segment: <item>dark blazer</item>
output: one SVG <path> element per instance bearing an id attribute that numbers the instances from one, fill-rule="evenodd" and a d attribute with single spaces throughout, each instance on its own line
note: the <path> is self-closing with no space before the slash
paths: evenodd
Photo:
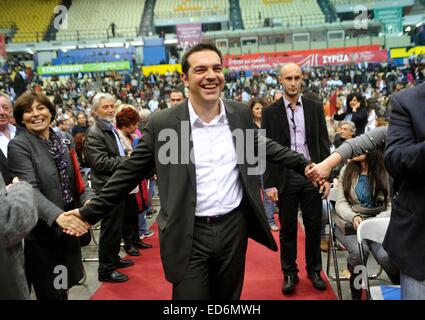
<path id="1" fill-rule="evenodd" d="M 175 130 L 179 149 L 179 157 L 188 155 L 193 146 L 188 134 L 182 133 L 182 126 L 190 127 L 190 120 L 187 102 L 183 104 L 153 114 L 138 145 L 133 151 L 129 159 L 124 161 L 99 194 L 89 205 L 80 209 L 83 218 L 92 224 L 101 219 L 111 208 L 122 200 L 137 184 L 143 178 L 148 178 L 147 173 L 155 167 L 158 180 L 161 205 L 161 210 L 157 220 L 160 232 L 160 240 L 161 256 L 167 280 L 173 283 L 179 282 L 183 277 L 191 255 L 196 203 L 196 180 L 195 165 L 188 161 L 165 165 L 159 161 L 159 150 L 163 151 L 170 142 L 160 137 L 160 133 L 165 133 L 164 129 Z M 269 228 L 260 196 L 260 188 L 258 175 L 248 175 L 248 169 L 254 166 L 248 165 L 246 159 L 238 159 L 241 180 L 248 206 L 243 210 L 247 220 L 249 237 L 277 252 L 277 247 Z M 266 154 L 269 159 L 303 173 L 308 162 L 303 156 L 262 137 L 254 136 L 266 142 Z M 231 130 L 240 129 L 246 138 L 245 129 L 253 129 L 254 127 L 249 109 L 243 104 L 231 101 L 224 101 L 225 107 Z"/>
<path id="2" fill-rule="evenodd" d="M 323 107 L 319 101 L 313 100 L 308 98 L 302 97 L 302 101 L 304 113 L 307 144 L 312 162 L 318 163 L 325 159 L 330 154 L 329 145 L 329 139 L 324 114 Z M 266 130 L 267 137 L 277 142 L 283 146 L 291 147 L 291 140 L 288 121 L 283 98 L 282 97 L 269 106 L 263 109 L 262 114 L 262 128 Z M 265 187 L 277 187 L 279 194 L 283 192 L 286 184 L 286 180 L 288 171 L 288 167 L 281 166 L 277 166 L 271 163 L 267 163 L 267 168 L 265 176 Z"/>
<path id="3" fill-rule="evenodd" d="M 24 130 L 8 144 L 8 162 L 11 174 L 32 185 L 38 213 L 38 223 L 26 238 L 25 245 L 25 259 L 27 279 L 39 289 L 39 293 L 50 298 L 57 296 L 61 291 L 54 289 L 54 268 L 58 265 L 64 265 L 68 271 L 68 289 L 82 280 L 83 272 L 81 260 L 80 239 L 65 234 L 55 221 L 58 215 L 64 211 L 63 197 L 59 174 L 54 159 L 50 154 L 46 145 L 38 137 L 27 130 Z M 75 174 L 68 148 L 64 143 L 63 148 L 65 149 L 64 158 L 69 164 L 67 169 L 70 180 L 70 186 L 74 199 L 78 199 L 75 193 Z M 76 206 L 78 207 L 87 200 L 94 196 L 85 180 L 85 191 L 79 198 L 81 204 L 77 201 Z"/>
<path id="4" fill-rule="evenodd" d="M 8 166 L 8 161 L 7 159 L 1 150 L 0 151 L 0 173 L 2 174 L 5 184 L 7 185 L 11 183 L 13 178 L 10 173 Z"/>
<path id="5" fill-rule="evenodd" d="M 63 234 L 62 230 L 55 222 L 58 215 L 64 211 L 64 207 L 62 191 L 59 174 L 54 159 L 50 154 L 46 145 L 40 141 L 38 137 L 26 130 L 25 130 L 10 141 L 8 148 L 8 163 L 11 174 L 20 178 L 21 180 L 29 182 L 34 188 L 34 194 L 37 204 L 39 216 L 39 221 L 37 226 L 31 233 L 27 239 L 36 241 L 41 240 L 54 239 L 59 234 Z M 75 176 L 70 155 L 67 147 L 64 144 L 65 152 L 64 158 L 70 164 L 68 167 L 68 174 L 70 178 L 70 184 L 71 190 L 75 190 Z M 86 183 L 86 189 L 85 193 L 81 195 L 80 199 L 82 203 L 94 196 Z"/>
<path id="6" fill-rule="evenodd" d="M 334 113 L 334 117 L 333 115 L 334 120 L 340 121 L 344 120 L 347 115 L 351 114 L 352 116 L 351 120 L 356 126 L 356 136 L 358 136 L 364 133 L 366 126 L 368 122 L 368 113 L 366 107 L 361 107 L 356 111 L 358 112 L 352 112 L 352 108 L 348 106 L 349 110 L 339 115 Z"/>
<path id="7" fill-rule="evenodd" d="M 103 186 L 117 169 L 119 165 L 127 156 L 124 157 L 120 155 L 115 137 L 112 131 L 103 122 L 96 118 L 94 125 L 90 126 L 86 133 L 86 139 L 84 151 L 86 160 L 91 169 L 91 183 L 92 188 L 96 193 L 101 190 Z"/>
<path id="8" fill-rule="evenodd" d="M 425 83 L 413 88 L 407 89 L 392 95 L 391 102 L 392 109 L 388 131 L 385 154 L 385 160 L 386 168 L 394 179 L 394 195 L 392 205 L 392 212 L 389 227 L 383 244 L 385 249 L 393 260 L 398 264 L 402 272 L 420 281 L 425 280 L 425 183 L 425 104 Z"/>

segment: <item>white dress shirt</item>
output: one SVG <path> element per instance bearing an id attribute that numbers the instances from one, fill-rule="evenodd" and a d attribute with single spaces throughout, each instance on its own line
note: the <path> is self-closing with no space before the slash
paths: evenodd
<path id="1" fill-rule="evenodd" d="M 239 175 L 236 150 L 223 103 L 220 99 L 220 113 L 212 120 L 208 123 L 203 122 L 195 112 L 190 101 L 188 101 L 194 153 L 194 160 L 196 175 L 197 200 L 195 216 L 211 216 L 220 215 L 228 213 L 237 207 L 242 200 L 243 194 L 242 187 Z"/>
<path id="2" fill-rule="evenodd" d="M 0 146 L 1 150 L 7 159 L 8 153 L 7 154 L 8 147 L 8 143 L 15 137 L 16 133 L 16 127 L 12 125 L 11 126 L 9 123 L 8 128 L 10 135 L 10 139 L 5 135 L 1 132 L 0 133 Z"/>

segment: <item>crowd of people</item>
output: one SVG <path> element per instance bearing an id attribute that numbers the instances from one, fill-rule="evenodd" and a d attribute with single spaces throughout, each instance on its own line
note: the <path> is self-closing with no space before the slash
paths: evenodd
<path id="1" fill-rule="evenodd" d="M 392 127 L 391 152 L 386 155 L 390 174 L 396 179 L 395 188 L 401 198 L 414 184 L 414 174 L 422 175 L 420 151 L 423 135 L 419 115 L 412 128 L 404 125 L 405 139 L 397 132 L 406 116 L 404 92 L 412 92 L 413 103 L 418 106 L 423 95 L 424 65 L 420 56 L 403 68 L 385 64 L 367 64 L 303 69 L 292 63 L 282 66 L 277 71 L 245 73 L 225 72 L 221 52 L 213 45 L 199 44 L 188 50 L 182 58 L 182 73 L 152 74 L 107 72 L 43 78 L 34 72 L 5 67 L 0 80 L 0 162 L 4 185 L 0 179 L 0 194 L 10 205 L 5 213 L 1 213 L 1 237 L 8 237 L 7 251 L 13 251 L 14 270 L 21 297 L 29 298 L 28 283 L 39 300 L 67 300 L 68 289 L 79 282 L 83 275 L 80 246 L 92 225 L 101 220 L 98 279 L 107 282 L 126 282 L 129 276 L 117 270 L 132 266 L 134 262 L 119 256 L 121 238 L 130 257 L 140 255 L 139 250 L 152 247 L 142 240 L 153 233 L 146 228 L 146 214 L 153 210 L 151 196 L 157 178 L 162 210 L 157 219 L 160 235 L 161 256 L 167 280 L 173 283 L 173 299 L 239 299 L 243 283 L 247 239 L 251 238 L 274 251 L 279 250 L 270 231 L 279 231 L 283 295 L 293 294 L 299 281 L 297 259 L 297 212 L 301 210 L 306 233 L 306 268 L 308 278 L 316 290 L 327 290 L 327 285 L 321 274 L 322 266 L 320 250 L 322 203 L 329 193 L 331 170 L 342 162 L 335 154 L 349 145 L 352 137 L 373 134 L 395 117 L 397 123 Z M 333 174 L 338 193 L 335 209 L 337 217 L 337 236 L 349 252 L 350 287 L 353 299 L 361 299 L 361 290 L 354 286 L 355 266 L 361 263 L 354 236 L 347 231 L 347 223 L 355 231 L 364 219 L 397 215 L 384 245 L 369 242 L 369 248 L 392 280 L 403 284 L 403 298 L 425 298 L 423 272 L 411 264 L 412 254 L 401 252 L 393 233 L 403 231 L 403 209 L 420 215 L 420 208 L 410 207 L 408 195 L 403 197 L 404 202 L 391 206 L 391 188 L 382 150 L 377 150 L 353 159 Z M 188 164 L 188 170 L 179 165 L 161 163 L 161 149 L 167 143 L 160 136 L 161 129 L 176 128 L 184 121 L 189 122 L 195 161 Z M 267 169 L 261 176 L 251 175 L 247 165 L 239 166 L 235 159 L 248 157 L 234 148 L 231 130 L 240 129 L 244 132 L 255 129 L 266 129 L 266 139 L 255 130 L 255 142 L 263 141 L 267 149 Z M 58 287 L 55 268 L 59 264 L 68 269 L 67 284 Z M 18 190 L 29 195 L 24 197 L 28 204 L 20 203 Z M 408 148 L 410 160 L 399 153 L 404 146 Z M 279 228 L 274 217 L 275 205 L 278 209 Z M 419 233 L 414 232 L 418 244 L 423 243 Z M 16 214 L 17 223 L 10 219 L 10 213 Z M 411 242 L 407 235 L 403 240 L 406 246 Z M 178 130 L 178 136 L 183 139 L 185 133 Z"/>

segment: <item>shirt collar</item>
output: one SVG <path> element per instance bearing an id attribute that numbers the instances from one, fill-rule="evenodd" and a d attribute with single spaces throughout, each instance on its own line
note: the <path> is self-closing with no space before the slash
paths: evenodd
<path id="1" fill-rule="evenodd" d="M 299 95 L 296 105 L 298 106 L 296 107 L 303 107 L 301 95 Z M 283 95 L 282 99 L 283 98 L 285 108 L 288 108 L 290 103 Z"/>
<path id="2" fill-rule="evenodd" d="M 16 134 L 16 130 L 17 130 L 15 126 L 10 124 L 8 124 L 7 130 L 9 131 L 10 135 L 10 140 L 14 138 Z M 3 135 L 4 135 L 1 131 L 0 133 Z"/>
<path id="3" fill-rule="evenodd" d="M 224 123 L 224 122 L 227 118 L 225 110 L 223 101 L 219 98 L 220 106 L 220 111 L 218 115 L 208 123 L 206 123 L 200 119 L 198 115 L 196 113 L 190 100 L 188 98 L 188 104 L 190 120 L 190 123 L 192 127 L 196 124 L 197 125 L 202 127 L 203 126 L 211 125 L 215 124 L 219 122 Z"/>

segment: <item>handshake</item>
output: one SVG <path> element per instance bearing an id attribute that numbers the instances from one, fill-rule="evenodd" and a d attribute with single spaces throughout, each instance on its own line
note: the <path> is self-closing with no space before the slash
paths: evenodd
<path id="1" fill-rule="evenodd" d="M 327 170 L 329 169 L 322 163 L 317 164 L 311 163 L 305 167 L 304 175 L 317 187 L 319 187 L 319 192 L 322 196 L 322 200 L 323 199 L 327 198 L 330 190 L 330 183 L 326 180 L 329 178 L 331 170 Z"/>
<path id="2" fill-rule="evenodd" d="M 84 221 L 79 212 L 79 208 L 65 212 L 61 213 L 56 219 L 56 223 L 61 227 L 66 234 L 73 236 L 79 237 L 83 235 L 88 232 L 91 227 L 91 225 Z"/>

